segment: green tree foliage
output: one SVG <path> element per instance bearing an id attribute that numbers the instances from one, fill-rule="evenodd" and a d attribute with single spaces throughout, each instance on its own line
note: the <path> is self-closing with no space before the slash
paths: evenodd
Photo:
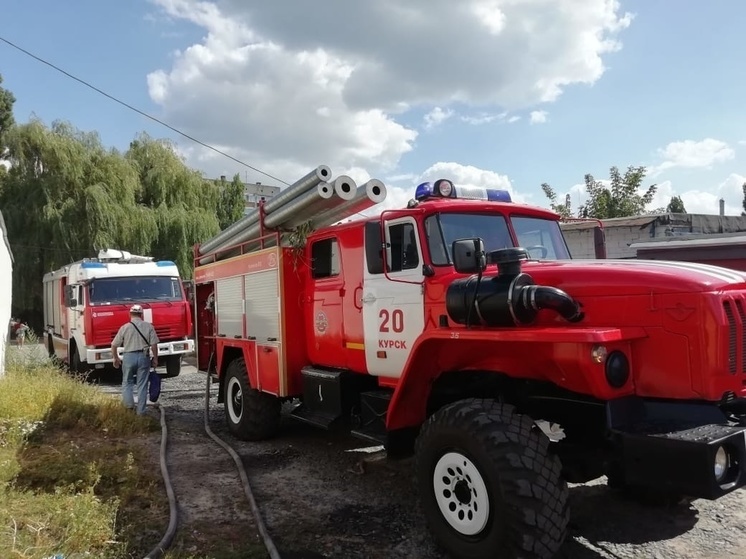
<path id="1" fill-rule="evenodd" d="M 230 182 L 222 178 L 214 181 L 215 186 L 219 189 L 219 200 L 217 208 L 217 214 L 221 230 L 224 229 L 242 217 L 244 212 L 244 185 L 240 178 L 240 174 L 236 174 Z"/>
<path id="2" fill-rule="evenodd" d="M 646 214 L 646 207 L 652 200 L 657 190 L 657 185 L 651 185 L 642 193 L 643 188 L 642 184 L 646 174 L 646 168 L 629 166 L 623 175 L 617 167 L 610 167 L 610 180 L 604 181 L 597 180 L 590 174 L 586 174 L 584 178 L 588 201 L 579 207 L 577 217 L 603 219 L 633 216 Z M 553 210 L 562 213 L 562 206 L 556 204 L 556 192 L 546 183 L 541 187 L 549 199 Z M 566 214 L 570 213 L 568 208 Z"/>
<path id="3" fill-rule="evenodd" d="M 572 217 L 572 212 L 569 203 L 569 199 L 563 204 L 559 204 L 557 201 L 557 194 L 549 184 L 543 183 L 541 187 L 543 191 L 550 201 L 550 205 L 551 209 L 566 219 Z"/>
<path id="4" fill-rule="evenodd" d="M 680 196 L 673 196 L 670 201 L 666 208 L 666 212 L 671 213 L 687 213 L 684 205 L 683 201 Z"/>
<path id="5" fill-rule="evenodd" d="M 1 74 L 0 76 L 0 157 L 1 159 L 5 151 L 4 137 L 7 133 L 14 125 L 13 108 L 15 101 L 15 97 L 10 91 L 2 88 L 3 79 Z"/>
<path id="6" fill-rule="evenodd" d="M 101 248 L 116 248 L 176 261 L 184 278 L 192 278 L 192 246 L 216 234 L 220 230 L 217 214 L 220 191 L 198 173 L 188 168 L 170 144 L 144 135 L 135 139 L 125 153 L 104 147 L 96 133 L 80 132 L 67 123 L 55 122 L 49 128 L 36 119 L 26 124 L 14 126 L 7 134 L 7 159 L 12 164 L 0 186 L 0 200 L 15 258 L 14 275 L 14 313 L 40 317 L 43 274 L 78 259 L 95 256 Z"/>

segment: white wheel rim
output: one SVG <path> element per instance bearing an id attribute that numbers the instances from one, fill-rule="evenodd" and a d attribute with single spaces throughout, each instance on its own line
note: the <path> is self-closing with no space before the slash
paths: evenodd
<path id="1" fill-rule="evenodd" d="M 455 452 L 449 452 L 441 457 L 434 468 L 433 479 L 433 488 L 437 504 L 443 516 L 450 526 L 463 535 L 470 536 L 476 535 L 484 529 L 487 524 L 490 512 L 490 502 L 485 483 L 482 476 L 474 463 L 462 454 Z"/>
<path id="2" fill-rule="evenodd" d="M 234 424 L 238 424 L 241 419 L 243 410 L 242 407 L 242 390 L 240 382 L 234 376 L 228 380 L 228 384 L 226 390 L 226 401 L 229 417 Z"/>

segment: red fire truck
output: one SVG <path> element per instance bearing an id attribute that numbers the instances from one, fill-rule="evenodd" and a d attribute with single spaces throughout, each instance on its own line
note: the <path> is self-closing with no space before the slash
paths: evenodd
<path id="1" fill-rule="evenodd" d="M 435 539 L 455 557 L 552 558 L 565 538 L 569 518 L 567 482 L 585 482 L 605 475 L 619 488 L 716 500 L 746 483 L 746 273 L 687 262 L 620 260 L 572 261 L 559 226 L 559 216 L 549 210 L 513 203 L 507 191 L 460 188 L 447 179 L 419 185 L 408 207 L 338 224 L 352 212 L 338 209 L 330 200 L 311 202 L 314 212 L 304 212 L 297 201 L 322 178 L 313 172 L 288 188 L 283 202 L 261 209 L 194 250 L 198 366 L 215 377 L 229 430 L 241 439 L 260 440 L 278 433 L 282 402 L 297 401 L 290 417 L 328 429 L 341 429 L 384 446 L 390 456 L 415 455 L 415 469 L 424 512 Z M 300 213 L 310 221 L 305 239 L 291 228 Z M 563 435 L 551 438 L 537 424 L 559 424 Z M 278 229 L 263 227 L 274 215 Z"/>
<path id="2" fill-rule="evenodd" d="M 101 369 L 112 364 L 111 343 L 120 326 L 129 320 L 129 309 L 135 302 L 143 306 L 145 320 L 153 324 L 159 338 L 159 366 L 165 365 L 167 377 L 179 376 L 182 356 L 194 352 L 194 341 L 189 338 L 192 331 L 191 309 L 185 296 L 177 266 L 172 261 L 156 261 L 151 257 L 136 256 L 124 251 L 108 249 L 100 251 L 97 258 L 85 259 L 65 266 L 44 276 L 44 314 L 46 326 L 46 344 L 50 355 L 66 362 L 73 371 L 84 372 L 92 368 Z"/>

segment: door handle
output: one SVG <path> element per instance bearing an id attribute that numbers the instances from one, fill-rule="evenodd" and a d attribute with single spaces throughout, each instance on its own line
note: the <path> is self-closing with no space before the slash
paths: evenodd
<path id="1" fill-rule="evenodd" d="M 371 293 L 367 293 L 361 300 L 362 303 L 372 303 L 376 301 L 378 299 Z"/>

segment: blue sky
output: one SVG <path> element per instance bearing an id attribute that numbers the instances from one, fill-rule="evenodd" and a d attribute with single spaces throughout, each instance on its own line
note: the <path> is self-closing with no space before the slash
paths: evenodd
<path id="1" fill-rule="evenodd" d="M 436 0 L 418 13 L 400 14 L 392 0 L 381 0 L 374 10 L 363 2 L 331 3 L 315 12 L 296 2 L 295 18 L 255 1 L 131 0 L 127 2 L 77 1 L 73 10 L 57 1 L 5 0 L 0 35 L 147 112 L 290 183 L 320 162 L 362 181 L 372 174 L 392 185 L 392 201 L 403 201 L 420 179 L 445 176 L 463 183 L 511 188 L 518 199 L 547 205 L 539 184 L 547 181 L 562 195 L 570 191 L 574 206 L 583 201 L 581 183 L 586 172 L 605 179 L 609 166 L 648 165 L 660 190 L 655 206 L 665 205 L 673 194 L 682 195 L 689 212 L 717 213 L 717 198 L 725 197 L 728 213 L 740 213 L 742 184 L 746 179 L 746 78 L 743 73 L 742 21 L 746 21 L 746 3 L 735 0 L 700 2 L 580 0 L 535 0 L 517 8 L 499 0 L 465 0 L 473 19 Z M 98 130 L 105 144 L 124 149 L 139 131 L 175 139 L 190 164 L 210 175 L 241 173 L 251 180 L 273 181 L 203 149 L 0 42 L 0 73 L 17 98 L 15 113 L 21 123 L 34 114 L 47 122 L 64 118 L 83 130 Z M 325 31 L 311 29 L 317 18 L 331 23 Z M 621 48 L 607 49 L 602 40 L 617 41 Z M 560 82 L 560 91 L 535 83 Z M 368 34 L 382 38 L 377 43 L 365 39 Z"/>

